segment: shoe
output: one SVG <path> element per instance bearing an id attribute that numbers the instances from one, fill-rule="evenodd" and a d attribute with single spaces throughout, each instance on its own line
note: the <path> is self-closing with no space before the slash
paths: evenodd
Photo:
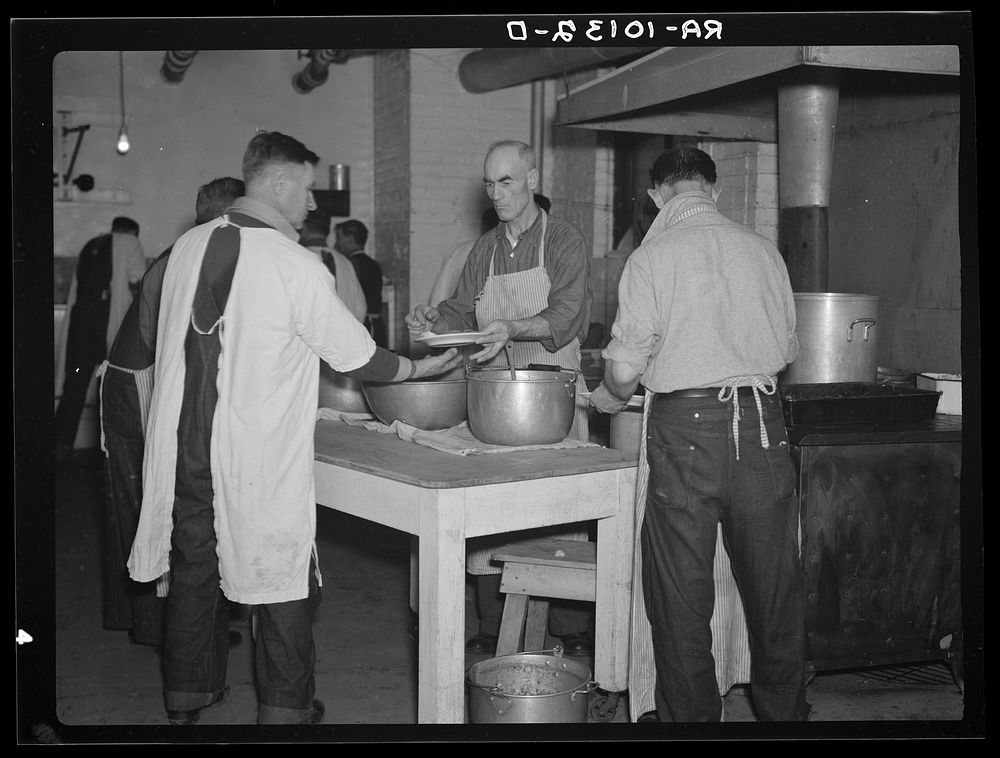
<path id="1" fill-rule="evenodd" d="M 229 687 L 227 684 L 220 692 L 208 705 L 199 708 L 188 710 L 167 710 L 167 716 L 168 720 L 171 725 L 192 725 L 197 723 L 201 711 L 207 708 L 223 702 L 229 693 Z"/>
<path id="2" fill-rule="evenodd" d="M 478 634 L 470 639 L 466 644 L 465 651 L 470 654 L 481 655 L 492 655 L 496 652 L 496 648 L 498 637 L 487 634 Z"/>
<path id="3" fill-rule="evenodd" d="M 654 722 L 658 723 L 659 719 L 656 710 L 646 712 L 639 716 L 636 723 Z"/>
<path id="4" fill-rule="evenodd" d="M 589 656 L 593 654 L 593 645 L 587 635 L 583 634 L 570 634 L 560 638 L 566 656 L 579 657 Z"/>
<path id="5" fill-rule="evenodd" d="M 303 723 L 312 724 L 320 723 L 323 719 L 325 712 L 325 705 L 318 699 L 314 699 L 312 706 L 312 715 Z"/>
<path id="6" fill-rule="evenodd" d="M 419 633 L 418 622 L 414 621 L 407 627 L 408 637 L 415 642 L 419 642 Z"/>

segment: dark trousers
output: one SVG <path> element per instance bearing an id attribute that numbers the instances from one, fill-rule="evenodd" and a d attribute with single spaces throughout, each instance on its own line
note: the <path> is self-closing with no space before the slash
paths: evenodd
<path id="1" fill-rule="evenodd" d="M 578 601 L 552 599 L 549 608 L 549 633 L 554 637 L 562 637 L 573 634 L 593 634 L 594 612 L 594 604 Z M 479 615 L 479 634 L 498 636 L 502 617 L 505 594 L 500 592 L 501 574 L 484 574 L 476 576 L 477 586 L 477 608 Z"/>
<path id="2" fill-rule="evenodd" d="M 647 452 L 650 471 L 645 519 L 641 530 L 644 600 L 651 627 L 657 678 L 655 698 L 660 721 L 719 721 L 722 709 L 711 646 L 710 622 L 714 604 L 713 562 L 719 521 L 746 615 L 751 656 L 751 692 L 758 719 L 784 721 L 805 719 L 803 580 L 798 553 L 798 514 L 795 466 L 789 451 L 778 395 L 761 397 L 770 447 L 762 449 L 758 412 L 751 393 L 740 397 L 739 456 L 736 460 L 732 426 L 733 406 L 713 398 L 657 398 L 649 414 Z"/>
<path id="3" fill-rule="evenodd" d="M 134 641 L 142 644 L 157 645 L 162 643 L 165 599 L 156 597 L 156 582 L 137 583 L 129 578 L 126 564 L 137 529 L 142 497 L 142 471 L 144 440 L 137 389 L 132 374 L 109 367 L 102 380 L 103 411 L 102 422 L 107 453 L 104 464 L 105 486 L 105 525 L 102 612 L 103 626 L 108 629 L 132 630 Z"/>
<path id="4" fill-rule="evenodd" d="M 166 710 L 189 710 L 204 707 L 216 700 L 225 686 L 228 655 L 229 608 L 221 590 L 214 517 L 212 475 L 210 465 L 212 421 L 217 402 L 216 375 L 221 349 L 217 329 L 202 335 L 189 328 L 185 344 L 185 385 L 178 429 L 178 450 L 171 544 L 171 582 L 167 605 L 163 666 Z M 308 597 L 301 600 L 252 606 L 255 630 L 255 665 L 259 724 L 302 723 L 313 715 L 315 651 L 311 623 L 320 598 L 316 574 L 312 570 Z"/>
<path id="5" fill-rule="evenodd" d="M 214 525 L 211 473 L 206 458 L 200 464 L 191 458 L 203 458 L 208 449 L 199 452 L 189 447 L 179 450 L 178 469 L 185 473 L 177 479 L 171 549 L 171 582 L 167 605 L 164 656 L 165 703 L 168 710 L 188 710 L 202 707 L 212 702 L 225 686 L 228 657 L 229 606 L 221 590 Z M 314 693 L 315 648 L 312 633 L 312 620 L 321 598 L 314 571 L 310 577 L 310 597 L 302 600 L 251 606 L 255 630 L 255 665 L 260 723 L 298 723 L 310 716 Z"/>

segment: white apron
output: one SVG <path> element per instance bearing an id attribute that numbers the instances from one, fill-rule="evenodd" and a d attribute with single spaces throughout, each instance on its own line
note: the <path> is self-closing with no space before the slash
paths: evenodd
<path id="1" fill-rule="evenodd" d="M 482 292 L 476 300 L 476 317 L 479 330 L 496 319 L 510 320 L 530 318 L 547 308 L 551 282 L 544 265 L 544 250 L 547 214 L 541 209 L 542 219 L 541 239 L 538 248 L 538 267 L 514 273 L 501 275 L 494 274 L 494 260 L 497 249 L 496 241 L 491 254 L 490 270 Z M 514 367 L 524 367 L 531 363 L 555 365 L 579 371 L 581 364 L 580 341 L 576 338 L 554 353 L 549 352 L 537 341 L 512 341 Z M 511 534 L 469 539 L 467 553 L 467 571 L 474 574 L 500 574 L 501 568 L 491 562 L 492 554 L 514 539 Z M 587 389 L 583 375 L 578 373 L 576 412 L 569 437 L 589 442 L 588 403 L 579 396 Z M 551 536 L 568 539 L 587 540 L 588 534 L 584 532 L 552 533 Z M 542 536 L 551 532 L 550 528 L 542 530 L 530 530 L 530 534 L 517 533 L 517 538 Z M 502 351 L 485 365 L 506 365 L 506 357 Z"/>
<path id="2" fill-rule="evenodd" d="M 307 597 L 310 562 L 316 560 L 315 533 L 314 435 L 320 358 L 342 372 L 367 364 L 376 348 L 367 333 L 335 293 L 335 283 L 318 257 L 272 228 L 241 227 L 239 259 L 224 314 L 217 326 L 222 346 L 217 381 L 219 396 L 214 412 L 210 450 L 214 517 L 222 590 L 229 600 L 250 605 L 293 601 Z M 152 581 L 168 571 L 176 477 L 177 433 L 185 376 L 184 345 L 204 255 L 212 233 L 220 226 L 232 224 L 226 215 L 188 231 L 175 243 L 165 272 L 158 324 L 155 372 L 143 469 L 143 501 L 137 533 L 128 562 L 130 576 L 137 581 Z"/>

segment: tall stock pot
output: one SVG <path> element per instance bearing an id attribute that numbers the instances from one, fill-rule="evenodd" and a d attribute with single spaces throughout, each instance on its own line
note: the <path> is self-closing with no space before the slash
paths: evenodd
<path id="1" fill-rule="evenodd" d="M 781 374 L 779 381 L 784 384 L 860 382 L 873 383 L 877 382 L 879 297 L 873 295 L 846 293 L 818 292 L 800 292 L 794 294 L 799 345 L 799 355 Z"/>

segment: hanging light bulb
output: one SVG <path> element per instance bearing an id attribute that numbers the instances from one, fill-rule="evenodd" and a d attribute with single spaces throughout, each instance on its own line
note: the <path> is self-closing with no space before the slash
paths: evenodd
<path id="1" fill-rule="evenodd" d="M 119 70 L 120 74 L 119 79 L 120 109 L 120 129 L 118 135 L 116 147 L 118 153 L 124 155 L 130 150 L 130 143 L 128 138 L 125 119 L 124 80 L 124 55 L 121 50 L 119 53 Z"/>
<path id="2" fill-rule="evenodd" d="M 116 148 L 118 153 L 124 155 L 129 151 L 130 145 L 125 125 L 123 124 L 121 127 L 118 137 Z"/>

